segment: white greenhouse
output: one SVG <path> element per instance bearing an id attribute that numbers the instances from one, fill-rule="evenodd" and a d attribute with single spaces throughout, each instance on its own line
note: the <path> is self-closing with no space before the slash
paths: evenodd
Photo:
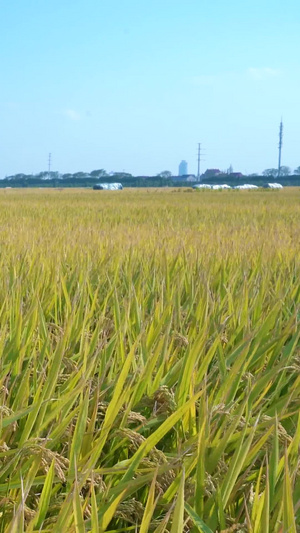
<path id="1" fill-rule="evenodd" d="M 211 185 L 207 184 L 196 184 L 192 187 L 195 189 L 211 189 L 212 187 Z"/>
<path id="2" fill-rule="evenodd" d="M 284 187 L 281 184 L 277 183 L 267 183 L 265 186 L 265 188 L 276 189 L 281 189 Z"/>
<path id="3" fill-rule="evenodd" d="M 240 185 L 235 187 L 235 189 L 241 190 L 258 189 L 258 186 L 251 184 L 243 184 L 245 185 Z"/>
<path id="4" fill-rule="evenodd" d="M 101 183 L 94 185 L 93 189 L 96 190 L 122 190 L 123 188 L 122 184 L 120 183 Z"/>
<path id="5" fill-rule="evenodd" d="M 231 188 L 229 185 L 225 184 L 221 184 L 219 185 L 213 185 L 212 188 L 214 190 L 228 189 L 232 189 Z"/>

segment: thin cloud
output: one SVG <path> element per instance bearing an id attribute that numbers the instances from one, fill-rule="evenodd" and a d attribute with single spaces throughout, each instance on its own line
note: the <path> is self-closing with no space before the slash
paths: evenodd
<path id="1" fill-rule="evenodd" d="M 81 115 L 76 111 L 72 109 L 65 109 L 63 112 L 64 115 L 68 118 L 73 121 L 77 121 L 81 119 Z"/>
<path id="2" fill-rule="evenodd" d="M 257 68 L 251 67 L 247 69 L 247 73 L 250 78 L 257 81 L 264 80 L 266 80 L 279 76 L 280 72 L 279 70 L 268 67 Z"/>

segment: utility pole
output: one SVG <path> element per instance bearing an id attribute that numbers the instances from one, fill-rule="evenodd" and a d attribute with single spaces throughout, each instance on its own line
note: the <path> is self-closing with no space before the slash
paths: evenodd
<path id="1" fill-rule="evenodd" d="M 200 169 L 201 153 L 201 143 L 198 143 L 198 158 L 197 163 L 198 161 L 197 174 L 197 179 L 200 180 Z"/>
<path id="2" fill-rule="evenodd" d="M 279 150 L 278 167 L 278 178 L 280 177 L 281 163 L 281 155 L 282 147 L 283 129 L 283 125 L 282 120 L 281 118 L 279 133 Z"/>

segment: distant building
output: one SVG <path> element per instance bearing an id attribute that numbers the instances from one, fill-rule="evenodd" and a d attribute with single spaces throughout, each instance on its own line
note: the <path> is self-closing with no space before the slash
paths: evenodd
<path id="1" fill-rule="evenodd" d="M 202 177 L 206 178 L 210 178 L 215 177 L 223 173 L 218 169 L 207 169 L 204 173 Z"/>
<path id="2" fill-rule="evenodd" d="M 188 173 L 188 165 L 186 161 L 184 160 L 183 159 L 179 165 L 179 176 L 186 176 Z"/>

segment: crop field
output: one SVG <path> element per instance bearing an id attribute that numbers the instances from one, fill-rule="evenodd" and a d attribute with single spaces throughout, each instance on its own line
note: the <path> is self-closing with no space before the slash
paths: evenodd
<path id="1" fill-rule="evenodd" d="M 11 190 L 0 190 L 0 533 L 51 532 L 225 533 L 294 533 L 300 531 L 300 415 L 300 190 L 266 191 L 241 191 L 125 190 L 117 192 L 77 190 Z"/>

